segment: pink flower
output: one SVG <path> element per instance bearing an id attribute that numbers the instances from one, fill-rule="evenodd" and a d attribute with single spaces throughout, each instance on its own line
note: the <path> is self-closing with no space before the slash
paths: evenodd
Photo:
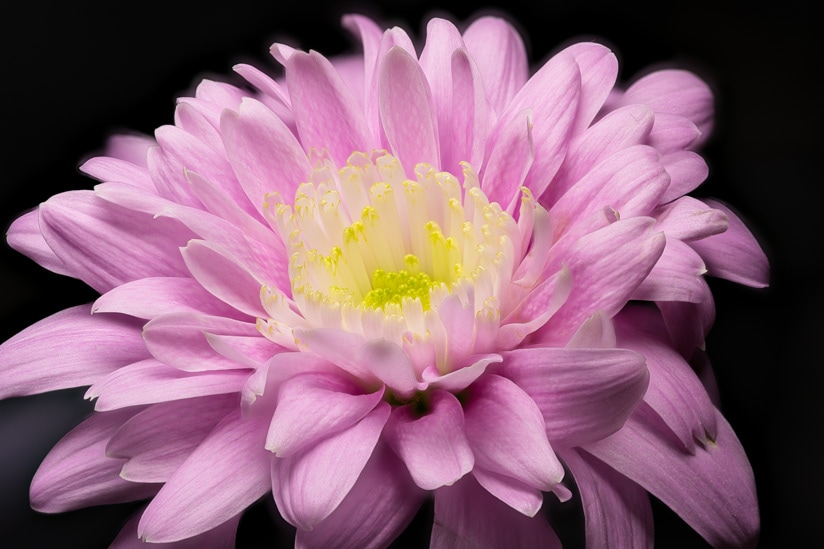
<path id="1" fill-rule="evenodd" d="M 62 193 L 15 221 L 7 235 L 10 245 L 54 272 L 81 279 L 103 295 L 94 303 L 65 310 L 25 330 L 0 346 L 0 396 L 9 397 L 86 385 L 97 412 L 58 443 L 31 483 L 32 506 L 53 513 L 101 503 L 150 499 L 144 510 L 121 533 L 114 546 L 195 539 L 206 546 L 232 542 L 242 510 L 270 491 L 301 547 L 381 547 L 405 528 L 426 497 L 435 497 L 431 546 L 547 547 L 560 544 L 541 508 L 544 497 L 582 498 L 588 546 L 646 546 L 653 541 L 648 491 L 664 502 L 713 545 L 754 545 L 760 523 L 752 472 L 736 435 L 713 404 L 694 366 L 715 313 L 705 273 L 757 287 L 767 285 L 768 263 L 752 235 L 727 207 L 685 196 L 704 181 L 708 167 L 695 151 L 712 124 L 712 95 L 691 72 L 655 71 L 622 91 L 616 88 L 617 58 L 603 45 L 581 42 L 561 51 L 529 78 L 523 43 L 511 26 L 499 18 L 481 17 L 461 34 L 451 22 L 433 18 L 420 56 L 403 29 L 380 30 L 370 19 L 349 15 L 343 22 L 363 42 L 363 56 L 332 60 L 276 43 L 271 53 L 285 68 L 285 79 L 275 80 L 249 65 L 234 68 L 256 91 L 204 80 L 193 97 L 179 99 L 174 125 L 159 128 L 151 138 L 120 136 L 110 142 L 107 155 L 87 161 L 81 169 L 101 182 L 95 189 Z"/>

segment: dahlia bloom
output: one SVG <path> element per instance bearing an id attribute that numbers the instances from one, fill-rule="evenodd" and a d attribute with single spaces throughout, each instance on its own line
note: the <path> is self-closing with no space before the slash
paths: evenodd
<path id="1" fill-rule="evenodd" d="M 58 443 L 33 478 L 30 501 L 37 511 L 56 512 L 105 503 L 149 500 L 112 546 L 181 542 L 231 546 L 241 512 L 269 493 L 284 519 L 295 526 L 298 547 L 385 547 L 403 530 L 427 497 L 435 498 L 431 547 L 555 547 L 560 543 L 542 507 L 544 497 L 581 498 L 588 546 L 648 546 L 653 542 L 649 491 L 713 545 L 754 546 L 760 522 L 752 472 L 741 445 L 705 389 L 707 367 L 702 345 L 715 313 L 706 273 L 759 288 L 767 284 L 767 260 L 745 225 L 725 206 L 684 196 L 704 181 L 708 166 L 696 151 L 712 125 L 712 94 L 696 75 L 676 70 L 652 72 L 625 89 L 616 87 L 617 57 L 597 43 L 576 43 L 554 56 L 530 77 L 522 39 L 502 18 L 480 17 L 462 33 L 446 19 L 432 19 L 420 55 L 403 29 L 382 30 L 368 18 L 348 15 L 343 22 L 362 42 L 363 55 L 334 59 L 276 44 L 270 50 L 285 72 L 278 80 L 247 64 L 234 68 L 249 84 L 246 89 L 208 80 L 178 102 L 173 125 L 157 128 L 154 137 L 119 136 L 80 169 L 101 182 L 94 189 L 61 193 L 13 222 L 8 244 L 54 272 L 83 280 L 102 295 L 95 303 L 66 309 L 30 327 L 0 346 L 0 397 L 11 397 L 85 385 L 97 411 Z"/>

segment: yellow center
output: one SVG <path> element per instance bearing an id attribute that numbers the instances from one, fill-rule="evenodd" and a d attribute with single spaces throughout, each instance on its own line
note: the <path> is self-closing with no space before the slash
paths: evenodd
<path id="1" fill-rule="evenodd" d="M 406 270 L 394 271 L 386 271 L 382 269 L 375 269 L 372 278 L 372 288 L 365 296 L 363 302 L 364 306 L 376 309 L 383 309 L 387 304 L 392 303 L 401 306 L 404 298 L 420 300 L 424 311 L 430 310 L 430 291 L 436 283 L 424 272 L 412 273 Z"/>

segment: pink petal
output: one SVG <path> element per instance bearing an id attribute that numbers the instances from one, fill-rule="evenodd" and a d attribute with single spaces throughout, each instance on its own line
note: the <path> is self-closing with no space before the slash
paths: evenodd
<path id="1" fill-rule="evenodd" d="M 655 117 L 655 122 L 649 136 L 647 143 L 655 148 L 665 154 L 679 150 L 687 149 L 694 145 L 701 135 L 701 132 L 693 122 L 687 118 L 680 116 L 656 112 Z"/>
<path id="2" fill-rule="evenodd" d="M 294 334 L 299 343 L 306 346 L 310 351 L 336 365 L 358 378 L 367 382 L 373 382 L 377 383 L 377 379 L 367 366 L 355 359 L 355 355 L 366 342 L 363 336 L 342 330 L 327 328 L 318 328 L 309 330 L 295 329 Z"/>
<path id="3" fill-rule="evenodd" d="M 577 446 L 603 438 L 619 430 L 644 397 L 650 378 L 642 355 L 625 349 L 577 349 L 535 347 L 504 352 L 504 362 L 496 372 L 512 380 L 534 400 L 541 412 L 546 425 L 546 433 L 553 444 L 568 447 Z"/>
<path id="4" fill-rule="evenodd" d="M 684 117 L 692 121 L 701 132 L 704 139 L 708 136 L 712 126 L 714 110 L 712 93 L 707 84 L 691 72 L 680 70 L 660 70 L 652 73 L 640 79 L 628 88 L 620 101 L 620 105 L 625 105 L 637 103 L 646 105 L 656 112 Z"/>
<path id="5" fill-rule="evenodd" d="M 652 511 L 646 491 L 633 482 L 586 453 L 580 453 L 574 449 L 562 453 L 562 458 L 574 477 L 580 493 L 585 517 L 587 547 L 645 548 L 652 549 L 654 540 Z"/>
<path id="6" fill-rule="evenodd" d="M 118 182 L 133 185 L 144 190 L 151 192 L 155 191 L 154 184 L 148 171 L 145 166 L 140 166 L 124 160 L 103 156 L 91 158 L 79 167 L 80 171 L 102 182 Z"/>
<path id="7" fill-rule="evenodd" d="M 428 367 L 423 371 L 422 376 L 424 383 L 428 383 L 431 388 L 441 389 L 455 393 L 461 391 L 467 387 L 482 375 L 491 364 L 501 362 L 501 356 L 493 353 L 487 354 L 472 355 L 467 357 L 452 371 L 442 375 L 438 371 L 436 366 L 432 365 Z"/>
<path id="8" fill-rule="evenodd" d="M 334 547 L 338 549 L 379 549 L 388 545 L 410 522 L 427 493 L 415 486 L 402 462 L 383 444 L 379 442 L 355 484 L 333 512 L 310 531 L 298 530 L 295 545 L 296 549 L 305 549 L 321 547 Z"/>
<path id="9" fill-rule="evenodd" d="M 715 308 L 712 293 L 706 281 L 703 277 L 699 280 L 703 287 L 703 298 L 697 303 L 674 301 L 660 301 L 656 303 L 661 313 L 667 331 L 675 349 L 685 357 L 691 357 L 696 349 L 705 347 L 705 338 L 715 321 Z"/>
<path id="10" fill-rule="evenodd" d="M 52 197 L 40 207 L 41 227 L 45 241 L 66 266 L 71 273 L 102 293 L 120 284 L 141 278 L 157 276 L 180 276 L 186 273 L 178 248 L 191 237 L 191 233 L 174 220 L 158 218 L 123 208 L 102 200 L 90 191 L 70 191 Z"/>
<path id="11" fill-rule="evenodd" d="M 154 405 L 132 417 L 117 429 L 106 446 L 106 455 L 113 458 L 128 458 L 119 474 L 124 479 L 135 482 L 153 483 L 166 482 L 192 452 L 221 420 L 237 407 L 239 397 L 235 394 L 178 400 Z"/>
<path id="12" fill-rule="evenodd" d="M 534 155 L 532 130 L 533 124 L 532 109 L 526 109 L 513 117 L 506 126 L 500 129 L 490 151 L 482 174 L 481 187 L 491 202 L 497 202 L 507 210 L 519 194 L 518 188 L 524 183 L 526 176 L 533 164 Z"/>
<path id="13" fill-rule="evenodd" d="M 618 73 L 618 61 L 615 55 L 606 47 L 600 44 L 588 42 L 581 42 L 572 45 L 561 51 L 572 55 L 579 66 L 581 77 L 581 94 L 576 122 L 573 128 L 573 133 L 578 133 L 586 129 L 601 109 L 615 83 Z"/>
<path id="14" fill-rule="evenodd" d="M 241 63 L 232 67 L 234 71 L 244 78 L 248 82 L 269 97 L 280 103 L 285 107 L 291 109 L 290 99 L 286 90 L 278 82 L 274 80 L 254 66 Z"/>
<path id="15" fill-rule="evenodd" d="M 449 368 L 455 368 L 472 352 L 473 344 L 475 313 L 472 303 L 468 302 L 464 303 L 458 295 L 453 294 L 446 297 L 438 306 L 438 317 L 443 325 L 446 336 L 446 362 Z"/>
<path id="16" fill-rule="evenodd" d="M 476 20 L 464 32 L 463 39 L 466 44 L 466 48 L 478 66 L 490 105 L 496 113 L 502 113 L 515 95 L 528 80 L 528 67 L 526 50 L 519 34 L 510 24 L 501 18 L 486 16 Z"/>
<path id="17" fill-rule="evenodd" d="M 563 478 L 563 470 L 550 446 L 546 436 L 546 426 L 540 410 L 533 400 L 521 389 L 508 379 L 495 375 L 486 375 L 469 387 L 464 408 L 466 435 L 475 456 L 476 465 L 492 472 L 509 476 L 544 491 L 550 490 Z"/>
<path id="18" fill-rule="evenodd" d="M 458 162 L 465 161 L 479 171 L 483 166 L 485 146 L 488 134 L 493 124 L 494 115 L 491 111 L 484 89 L 480 69 L 463 48 L 454 51 L 451 59 L 452 81 L 452 107 L 451 136 L 447 136 L 452 148 L 452 163 L 443 163 L 443 168 L 451 173 L 460 173 Z"/>
<path id="19" fill-rule="evenodd" d="M 70 269 L 54 252 L 45 241 L 40 228 L 40 211 L 36 209 L 22 215 L 13 221 L 7 232 L 7 241 L 10 247 L 28 257 L 46 269 L 61 275 L 72 276 Z"/>
<path id="20" fill-rule="evenodd" d="M 661 161 L 671 178 L 670 184 L 661 199 L 661 203 L 672 201 L 694 190 L 707 179 L 709 170 L 705 160 L 695 152 L 689 151 L 677 151 L 663 156 Z"/>
<path id="21" fill-rule="evenodd" d="M 0 345 L 0 398 L 35 394 L 55 390 L 92 384 L 124 365 L 149 356 L 141 337 L 139 325 L 117 315 L 91 315 L 89 305 L 83 305 L 61 311 L 32 325 Z"/>
<path id="22" fill-rule="evenodd" d="M 382 390 L 367 394 L 363 394 L 356 385 L 339 375 L 320 373 L 304 373 L 287 379 L 280 387 L 277 407 L 272 418 L 266 441 L 266 448 L 282 458 L 291 456 L 322 438 L 350 427 L 371 412 L 380 401 L 383 395 Z"/>
<path id="23" fill-rule="evenodd" d="M 381 122 L 380 108 L 381 98 L 380 90 L 381 80 L 381 68 L 388 53 L 393 47 L 399 47 L 417 59 L 417 54 L 411 39 L 405 31 L 398 27 L 393 27 L 384 31 L 381 37 L 374 63 L 371 82 L 365 81 L 367 91 L 365 101 L 367 123 L 373 137 L 385 146 L 389 146 Z M 369 72 L 369 68 L 365 66 L 365 73 Z M 364 63 L 369 63 L 370 59 L 366 58 Z"/>
<path id="24" fill-rule="evenodd" d="M 287 458 L 274 458 L 271 467 L 273 494 L 281 515 L 289 522 L 304 530 L 310 530 L 334 511 L 355 484 L 371 455 L 390 413 L 390 405 L 382 403 L 351 428 L 332 435 L 304 451 Z"/>
<path id="25" fill-rule="evenodd" d="M 370 139 L 362 109 L 358 105 L 352 92 L 332 64 L 327 59 L 316 52 L 307 53 L 295 51 L 286 64 L 286 80 L 297 127 L 303 147 L 306 151 L 313 147 L 319 150 L 326 148 L 335 164 L 342 167 L 354 151 L 370 151 L 376 144 Z"/>
<path id="26" fill-rule="evenodd" d="M 205 115 L 192 104 L 182 101 L 177 104 L 174 114 L 175 126 L 183 130 L 194 137 L 208 147 L 214 152 L 220 154 L 225 157 L 225 152 L 220 135 L 218 130 Z M 244 206 L 250 206 L 244 196 Z M 190 166 L 190 169 L 203 169 L 199 167 Z"/>
<path id="27" fill-rule="evenodd" d="M 443 487 L 435 492 L 435 516 L 430 544 L 430 549 L 450 549 L 455 548 L 468 549 L 472 547 L 516 547 L 526 549 L 540 549 L 561 548 L 561 543 L 544 516 L 529 517 L 519 513 L 488 493 L 470 476 L 449 487 Z"/>
<path id="28" fill-rule="evenodd" d="M 303 182 L 309 181 L 311 170 L 305 151 L 290 130 L 278 116 L 262 103 L 252 99 L 244 99 L 237 112 L 225 111 L 221 118 L 220 127 L 229 161 L 240 184 L 254 207 L 262 211 L 266 193 L 279 192 L 284 199 L 291 201 L 299 184 Z"/>
<path id="29" fill-rule="evenodd" d="M 439 146 L 437 117 L 429 85 L 423 72 L 414 57 L 399 46 L 393 46 L 382 59 L 378 78 L 379 110 L 383 128 L 392 151 L 407 171 L 411 171 L 417 163 L 428 163 L 438 169 L 441 164 Z"/>
<path id="30" fill-rule="evenodd" d="M 599 311 L 586 319 L 568 342 L 567 348 L 590 349 L 603 349 L 616 347 L 616 338 L 615 329 L 611 318 Z"/>
<path id="31" fill-rule="evenodd" d="M 132 406 L 210 395 L 216 395 L 239 392 L 250 372 L 244 370 L 215 371 L 197 372 L 185 372 L 152 359 L 148 359 L 118 369 L 90 387 L 84 398 L 96 399 L 95 410 L 104 411 Z"/>
<path id="32" fill-rule="evenodd" d="M 71 431 L 58 442 L 42 462 L 32 481 L 30 496 L 32 507 L 39 512 L 58 513 L 89 506 L 133 501 L 149 497 L 157 491 L 157 486 L 128 482 L 118 475 L 125 460 L 108 458 L 105 453 L 105 446 L 116 429 L 138 411 L 134 409 L 108 413 L 96 413 Z"/>
<path id="33" fill-rule="evenodd" d="M 191 278 L 171 277 L 155 277 L 140 279 L 117 286 L 97 299 L 92 308 L 92 313 L 121 313 L 143 319 L 150 319 L 164 314 L 181 312 L 202 313 L 227 317 L 238 316 L 238 312 L 203 289 L 201 285 Z"/>
<path id="34" fill-rule="evenodd" d="M 462 408 L 456 397 L 445 391 L 436 390 L 429 393 L 423 411 L 417 409 L 419 405 L 413 403 L 394 409 L 385 429 L 385 437 L 389 444 L 405 463 L 415 483 L 423 489 L 430 490 L 446 485 L 450 485 L 473 469 L 474 458 L 464 431 L 464 420 Z"/>
<path id="35" fill-rule="evenodd" d="M 110 136 L 106 143 L 105 154 L 111 157 L 129 162 L 143 168 L 147 168 L 146 159 L 146 155 L 149 148 L 156 145 L 156 141 L 152 137 L 141 134 L 133 134 L 117 134 Z"/>
<path id="36" fill-rule="evenodd" d="M 138 535 L 145 541 L 155 543 L 177 541 L 203 533 L 237 515 L 269 490 L 271 454 L 263 448 L 266 429 L 265 418 L 250 416 L 242 419 L 239 409 L 225 418 L 192 453 L 157 494 L 143 514 L 138 527 Z"/>
<path id="37" fill-rule="evenodd" d="M 769 283 L 769 263 L 767 258 L 756 239 L 739 217 L 734 212 L 724 205 L 716 201 L 706 200 L 707 205 L 723 212 L 727 215 L 729 223 L 728 231 L 690 244 L 703 258 L 707 266 L 708 274 L 757 288 L 767 287 Z"/>
<path id="38" fill-rule="evenodd" d="M 213 295 L 236 309 L 253 317 L 267 317 L 260 298 L 260 292 L 264 282 L 260 280 L 244 266 L 239 263 L 220 247 L 208 242 L 200 240 L 192 240 L 181 251 L 184 261 L 192 275 L 203 287 Z"/>
<path id="39" fill-rule="evenodd" d="M 729 225 L 727 215 L 722 211 L 708 206 L 702 202 L 691 197 L 685 196 L 665 205 L 659 207 L 652 215 L 657 219 L 656 229 L 663 231 L 670 239 L 674 238 L 684 241 L 691 241 L 698 240 L 725 232 Z"/>
<path id="40" fill-rule="evenodd" d="M 641 284 L 636 288 L 632 298 L 636 300 L 661 301 L 679 301 L 699 303 L 703 300 L 705 295 L 703 282 L 701 277 L 706 271 L 704 263 L 699 255 L 688 245 L 676 239 L 666 239 L 664 251 L 658 261 Z"/>
<path id="41" fill-rule="evenodd" d="M 728 423 L 716 410 L 718 433 L 714 440 L 706 440 L 704 446 L 691 455 L 672 445 L 658 430 L 660 420 L 650 408 L 642 405 L 621 431 L 602 441 L 588 445 L 585 450 L 643 487 L 670 507 L 713 546 L 727 546 L 746 547 L 755 546 L 759 531 L 759 512 L 752 470 L 742 447 Z"/>
<path id="42" fill-rule="evenodd" d="M 377 339 L 366 342 L 355 354 L 354 360 L 368 369 L 374 376 L 398 395 L 405 397 L 410 395 L 415 391 L 424 388 L 417 378 L 416 372 L 410 359 L 399 345 L 384 339 Z"/>
<path id="43" fill-rule="evenodd" d="M 543 501 L 543 495 L 541 491 L 526 483 L 504 475 L 487 471 L 480 467 L 476 467 L 472 474 L 480 485 L 488 492 L 513 509 L 528 517 L 534 517 L 541 508 Z"/>
<path id="44" fill-rule="evenodd" d="M 342 21 L 343 26 L 359 38 L 363 48 L 363 68 L 364 91 L 367 96 L 371 89 L 378 51 L 382 36 L 382 31 L 375 22 L 368 18 L 357 14 L 348 14 L 343 16 Z M 366 103 L 366 97 L 364 97 L 364 106 Z"/>
<path id="45" fill-rule="evenodd" d="M 148 544 L 140 540 L 137 533 L 138 526 L 141 516 L 138 512 L 123 528 L 108 549 L 202 549 L 206 547 L 210 549 L 235 549 L 236 534 L 241 515 L 237 515 L 212 529 L 198 535 L 177 542 Z"/>
<path id="46" fill-rule="evenodd" d="M 209 343 L 206 334 L 249 336 L 260 336 L 255 324 L 221 317 L 189 313 L 170 313 L 156 317 L 144 327 L 143 335 L 146 345 L 153 356 L 159 360 L 176 368 L 187 371 L 196 371 L 243 368 L 244 366 L 236 363 L 217 353 Z"/>

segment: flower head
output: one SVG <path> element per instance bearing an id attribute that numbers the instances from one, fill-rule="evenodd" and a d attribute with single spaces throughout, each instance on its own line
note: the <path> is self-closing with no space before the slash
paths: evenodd
<path id="1" fill-rule="evenodd" d="M 87 161 L 81 169 L 102 182 L 92 190 L 59 194 L 12 224 L 8 243 L 48 269 L 83 280 L 103 295 L 93 304 L 71 308 L 37 323 L 0 346 L 0 395 L 9 397 L 87 384 L 97 412 L 58 443 L 32 481 L 33 507 L 54 513 L 106 502 L 148 499 L 148 505 L 124 530 L 118 541 L 175 542 L 192 538 L 210 545 L 232 539 L 242 510 L 270 491 L 281 515 L 297 529 L 297 546 L 384 547 L 405 528 L 426 497 L 435 497 L 432 546 L 556 546 L 559 540 L 541 509 L 546 496 L 583 501 L 588 546 L 645 545 L 653 538 L 647 490 L 672 508 L 713 545 L 750 545 L 758 538 L 758 510 L 750 466 L 733 431 L 711 401 L 689 360 L 699 357 L 715 312 L 705 273 L 754 286 L 766 285 L 767 260 L 742 222 L 725 206 L 684 196 L 704 181 L 708 167 L 695 151 L 712 124 L 712 97 L 705 83 L 687 71 L 654 71 L 625 90 L 616 88 L 617 59 L 604 45 L 577 43 L 555 55 L 530 78 L 519 34 L 501 18 L 481 17 L 461 32 L 448 20 L 432 19 L 420 56 L 402 29 L 381 30 L 368 18 L 349 15 L 343 22 L 363 42 L 363 56 L 331 59 L 276 44 L 271 51 L 286 73 L 277 80 L 246 64 L 235 67 L 250 89 L 206 80 L 177 106 L 174 125 L 160 127 L 153 137 L 114 137 L 106 155 Z M 58 347 L 65 359 L 58 365 L 50 359 Z"/>

